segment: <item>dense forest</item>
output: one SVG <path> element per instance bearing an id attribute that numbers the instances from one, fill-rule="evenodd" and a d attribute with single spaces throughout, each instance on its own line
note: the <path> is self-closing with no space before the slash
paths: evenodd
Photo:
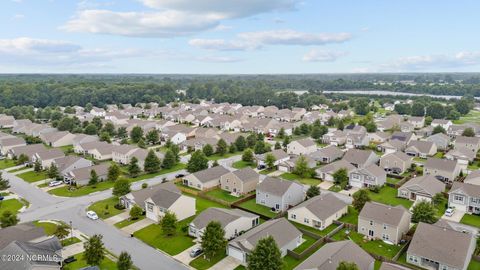
<path id="1" fill-rule="evenodd" d="M 176 100 L 186 100 L 195 101 L 199 99 L 211 99 L 217 102 L 236 102 L 246 105 L 275 105 L 281 108 L 296 106 L 304 107 L 325 102 L 324 90 L 382 90 L 440 95 L 480 96 L 480 74 L 472 73 L 451 73 L 447 74 L 321 74 L 277 75 L 125 75 L 52 75 L 0 75 L 0 107 L 6 107 L 31 105 L 36 107 L 85 105 L 89 103 L 100 107 L 106 104 L 122 103 L 157 102 L 162 104 Z M 300 90 L 309 92 L 300 96 L 290 90 Z M 335 98 L 345 99 L 346 95 L 328 95 Z M 382 100 L 390 100 L 394 97 L 383 97 Z M 402 83 L 407 80 L 411 83 Z"/>

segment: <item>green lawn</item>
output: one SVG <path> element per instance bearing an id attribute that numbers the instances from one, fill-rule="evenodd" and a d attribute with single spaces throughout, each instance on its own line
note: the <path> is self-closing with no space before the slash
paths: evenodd
<path id="1" fill-rule="evenodd" d="M 362 240 L 364 236 L 354 231 L 349 231 L 349 234 L 346 233 L 347 229 L 344 228 L 337 233 L 332 237 L 335 240 L 340 241 L 348 239 L 352 239 L 355 243 L 368 252 L 389 258 L 392 258 L 398 253 L 402 246 L 400 245 L 391 245 L 387 244 L 380 240 L 366 241 Z"/>
<path id="2" fill-rule="evenodd" d="M 14 161 L 10 159 L 2 159 L 4 160 L 0 160 L 0 170 L 1 170 L 11 167 L 16 166 L 15 161 Z"/>
<path id="3" fill-rule="evenodd" d="M 57 228 L 57 224 L 56 224 L 52 222 L 44 222 L 36 221 L 34 222 L 35 226 L 44 228 L 45 233 L 50 236 L 54 234 Z"/>
<path id="4" fill-rule="evenodd" d="M 191 217 L 182 221 L 178 222 L 176 235 L 172 236 L 165 236 L 162 232 L 162 230 L 160 226 L 156 224 L 153 224 L 135 232 L 134 236 L 152 247 L 157 248 L 167 253 L 172 256 L 180 253 L 186 249 L 194 245 L 194 239 L 188 236 L 188 232 L 182 232 L 182 227 L 188 226 L 188 224 L 192 221 L 194 217 Z"/>
<path id="5" fill-rule="evenodd" d="M 414 156 L 413 161 L 423 163 L 427 162 L 425 161 L 427 160 L 419 157 L 415 157 Z"/>
<path id="6" fill-rule="evenodd" d="M 292 251 L 295 251 L 296 253 L 300 253 L 302 252 L 309 247 L 314 243 L 316 242 L 316 239 L 312 237 L 307 235 L 303 235 L 302 237 L 304 240 L 304 242 L 299 246 Z"/>
<path id="7" fill-rule="evenodd" d="M 293 225 L 300 229 L 302 229 L 310 232 L 320 236 L 325 236 L 336 228 L 339 226 L 335 224 L 332 224 L 323 230 L 319 230 L 312 227 L 301 224 L 296 222 L 290 221 Z"/>
<path id="8" fill-rule="evenodd" d="M 272 212 L 270 208 L 267 207 L 262 205 L 256 204 L 256 199 L 254 198 L 252 199 L 247 201 L 240 204 L 240 206 L 256 213 L 258 213 L 272 218 L 275 217 L 276 213 Z"/>
<path id="9" fill-rule="evenodd" d="M 64 146 L 58 147 L 58 149 L 62 150 L 65 154 L 73 152 L 73 145 L 68 145 Z"/>
<path id="10" fill-rule="evenodd" d="M 10 200 L 5 200 L 0 202 L 0 216 L 6 211 L 10 211 L 13 213 L 17 214 L 18 212 L 23 206 L 22 202 L 16 199 L 8 199 Z"/>
<path id="11" fill-rule="evenodd" d="M 338 192 L 342 190 L 342 187 L 339 185 L 333 185 L 327 190 L 334 192 Z"/>
<path id="12" fill-rule="evenodd" d="M 15 169 L 7 171 L 10 173 L 13 173 L 28 169 L 28 168 L 23 166 L 24 167 L 22 167 Z"/>
<path id="13" fill-rule="evenodd" d="M 471 123 L 480 123 L 480 113 L 479 111 L 471 110 L 467 115 L 461 116 L 459 120 L 455 120 L 452 122 L 456 124 Z"/>
<path id="14" fill-rule="evenodd" d="M 339 219 L 339 221 L 350 224 L 358 224 L 358 217 L 359 213 L 358 212 L 354 207 L 350 206 L 348 208 L 348 213 Z"/>
<path id="15" fill-rule="evenodd" d="M 461 220 L 460 222 L 467 225 L 470 225 L 475 227 L 480 228 L 480 217 L 479 215 L 465 214 Z"/>
<path id="16" fill-rule="evenodd" d="M 226 202 L 231 203 L 236 201 L 243 197 L 244 196 L 238 197 L 237 197 L 230 195 L 230 193 L 219 188 L 218 188 L 207 192 L 206 195 L 222 200 Z"/>
<path id="17" fill-rule="evenodd" d="M 285 173 L 279 176 L 281 177 L 281 178 L 292 181 L 298 181 L 303 184 L 312 186 L 310 185 L 316 186 L 321 183 L 321 180 L 313 178 L 303 178 L 295 174 L 291 173 Z"/>
<path id="18" fill-rule="evenodd" d="M 68 238 L 61 240 L 61 243 L 63 247 L 64 247 L 78 243 L 79 243 L 82 241 L 76 237 L 71 237 L 69 238 Z"/>
<path id="19" fill-rule="evenodd" d="M 117 197 L 110 197 L 110 198 L 96 202 L 88 207 L 88 210 L 91 210 L 96 212 L 99 217 L 99 218 L 104 219 L 117 215 L 123 212 L 123 210 L 116 209 L 114 206 L 120 201 Z M 106 208 L 108 204 L 108 211 Z"/>
<path id="20" fill-rule="evenodd" d="M 277 170 L 274 168 L 272 169 L 266 169 L 259 171 L 260 174 L 267 175 Z"/>
<path id="21" fill-rule="evenodd" d="M 16 175 L 20 178 L 26 181 L 27 182 L 31 183 L 46 179 L 48 178 L 46 172 L 40 172 L 30 171 L 28 172 L 23 173 Z"/>
<path id="22" fill-rule="evenodd" d="M 381 203 L 394 206 L 401 205 L 408 209 L 412 206 L 413 202 L 409 200 L 397 197 L 397 189 L 391 187 L 385 186 L 383 187 L 382 187 L 379 193 L 375 193 L 371 191 L 368 191 L 370 197 L 372 201 L 380 202 Z"/>
<path id="23" fill-rule="evenodd" d="M 472 259 L 470 262 L 470 264 L 468 266 L 467 270 L 480 270 L 480 262 L 476 261 Z"/>
<path id="24" fill-rule="evenodd" d="M 209 260 L 208 260 L 202 255 L 198 257 L 191 261 L 189 265 L 195 268 L 195 269 L 204 270 L 211 268 L 214 265 L 220 261 L 227 256 L 225 252 L 221 252 L 223 253 L 218 254 Z"/>
<path id="25" fill-rule="evenodd" d="M 387 183 L 394 184 L 398 183 L 398 182 L 402 180 L 400 179 L 389 177 L 387 177 L 386 180 Z"/>
<path id="26" fill-rule="evenodd" d="M 63 269 L 72 270 L 80 269 L 85 267 L 88 266 L 86 262 L 83 258 L 83 253 L 81 253 L 74 256 L 77 260 L 75 262 L 65 265 Z M 106 256 L 99 266 L 100 270 L 117 270 L 117 268 L 116 263 L 109 259 Z"/>
<path id="27" fill-rule="evenodd" d="M 247 168 L 245 167 L 250 167 L 255 168 L 255 164 L 250 162 L 246 162 L 242 160 L 238 161 L 237 161 L 232 164 L 232 167 L 238 169 Z"/>
<path id="28" fill-rule="evenodd" d="M 221 208 L 227 208 L 227 207 L 223 205 L 213 201 L 202 198 L 196 197 L 194 197 L 196 201 L 196 212 L 197 214 L 207 209 L 208 208 L 214 207 Z M 192 196 L 188 194 L 186 194 L 184 195 L 190 196 Z"/>
<path id="29" fill-rule="evenodd" d="M 221 160 L 219 159 L 224 159 L 234 156 L 242 154 L 242 152 L 237 152 L 233 153 L 227 153 L 222 156 L 217 154 L 212 155 L 208 157 L 207 158 L 212 161 Z"/>
<path id="30" fill-rule="evenodd" d="M 129 218 L 127 219 L 114 224 L 114 226 L 120 229 L 125 227 L 142 220 L 146 218 L 147 217 L 143 215 L 138 218 L 139 219 L 133 220 Z"/>

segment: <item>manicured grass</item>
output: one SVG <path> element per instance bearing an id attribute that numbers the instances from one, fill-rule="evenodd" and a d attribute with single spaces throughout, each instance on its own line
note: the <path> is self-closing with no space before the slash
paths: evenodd
<path id="1" fill-rule="evenodd" d="M 246 267 L 242 265 L 240 265 L 235 268 L 233 269 L 236 270 L 246 270 Z"/>
<path id="2" fill-rule="evenodd" d="M 376 260 L 374 264 L 374 270 L 379 270 L 382 264 L 382 263 L 383 262 Z"/>
<path id="3" fill-rule="evenodd" d="M 227 256 L 226 253 L 222 252 L 223 253 L 218 254 L 209 260 L 208 260 L 202 255 L 198 257 L 191 261 L 189 265 L 195 268 L 195 269 L 204 270 L 211 268 L 214 265 L 220 261 Z"/>
<path id="4" fill-rule="evenodd" d="M 167 236 L 163 234 L 161 227 L 157 224 L 153 224 L 146 227 L 134 233 L 134 236 L 152 247 L 157 248 L 167 253 L 172 256 L 180 253 L 186 249 L 194 245 L 194 239 L 188 236 L 188 232 L 182 232 L 182 228 L 189 225 L 188 224 L 192 221 L 194 217 L 191 217 L 182 221 L 178 222 L 176 235 L 172 236 Z"/>
<path id="5" fill-rule="evenodd" d="M 65 154 L 73 152 L 73 145 L 68 145 L 64 146 L 58 147 L 58 149 L 62 150 Z"/>
<path id="6" fill-rule="evenodd" d="M 302 229 L 310 232 L 320 236 L 325 236 L 336 228 L 339 226 L 335 224 L 332 224 L 323 230 L 319 230 L 312 227 L 307 226 L 303 224 L 298 223 L 293 221 L 290 221 L 293 225 L 300 229 Z"/>
<path id="7" fill-rule="evenodd" d="M 259 171 L 260 174 L 267 175 L 277 170 L 274 168 L 272 169 L 266 169 Z"/>
<path id="8" fill-rule="evenodd" d="M 459 120 L 456 120 L 452 121 L 456 124 L 471 123 L 480 123 L 480 112 L 475 110 L 471 110 L 467 115 L 461 116 Z"/>
<path id="9" fill-rule="evenodd" d="M 467 270 L 480 270 L 480 262 L 476 261 L 472 259 L 470 262 L 470 264 L 468 266 Z"/>
<path id="10" fill-rule="evenodd" d="M 246 162 L 242 160 L 238 161 L 237 161 L 232 164 L 232 167 L 238 169 L 247 168 L 245 167 L 250 167 L 255 168 L 255 164 L 250 162 Z"/>
<path id="11" fill-rule="evenodd" d="M 22 167 L 12 170 L 8 170 L 9 173 L 13 173 L 28 169 L 27 167 Z"/>
<path id="12" fill-rule="evenodd" d="M 143 216 L 143 215 L 138 218 L 139 219 L 133 220 L 129 218 L 127 219 L 114 224 L 114 226 L 120 229 L 128 226 L 144 219 L 145 219 L 146 216 Z"/>
<path id="13" fill-rule="evenodd" d="M 15 214 L 19 213 L 18 212 L 23 206 L 22 202 L 16 199 L 8 199 L 10 200 L 5 200 L 0 202 L 0 216 L 6 211 L 10 211 Z"/>
<path id="14" fill-rule="evenodd" d="M 196 212 L 197 214 L 207 209 L 208 208 L 214 207 L 221 208 L 227 208 L 227 207 L 223 205 L 216 202 L 211 201 L 203 198 L 198 197 L 194 197 L 196 200 Z M 188 196 L 191 196 L 187 194 L 185 194 Z"/>
<path id="15" fill-rule="evenodd" d="M 295 174 L 291 173 L 285 173 L 279 176 L 281 177 L 281 178 L 292 181 L 298 181 L 303 184 L 307 185 L 311 185 L 316 186 L 321 183 L 321 180 L 313 178 L 303 178 Z"/>
<path id="16" fill-rule="evenodd" d="M 4 160 L 0 160 L 0 170 L 1 170 L 11 167 L 16 166 L 16 165 L 15 161 L 14 161 L 10 159 L 2 159 Z"/>
<path id="17" fill-rule="evenodd" d="M 437 158 L 443 158 L 444 154 L 443 152 L 438 152 L 432 157 Z"/>
<path id="18" fill-rule="evenodd" d="M 81 253 L 74 256 L 74 257 L 78 260 L 69 264 L 65 265 L 63 269 L 74 270 L 83 268 L 87 266 L 88 266 L 86 262 L 83 258 L 83 253 Z M 117 270 L 117 268 L 116 263 L 109 259 L 110 258 L 105 257 L 103 261 L 100 263 L 99 268 L 102 270 Z"/>
<path id="19" fill-rule="evenodd" d="M 227 153 L 222 156 L 217 154 L 212 155 L 208 157 L 207 158 L 212 161 L 221 160 L 219 159 L 224 159 L 234 156 L 242 154 L 242 152 L 237 152 L 233 153 Z"/>
<path id="20" fill-rule="evenodd" d="M 389 177 L 387 177 L 386 180 L 387 183 L 395 184 L 399 182 L 400 181 L 402 180 L 400 179 Z"/>
<path id="21" fill-rule="evenodd" d="M 338 185 L 333 185 L 327 190 L 335 192 L 340 192 L 342 189 L 342 187 Z"/>
<path id="22" fill-rule="evenodd" d="M 31 183 L 46 179 L 48 178 L 46 172 L 40 172 L 30 171 L 28 172 L 23 173 L 16 175 L 20 178 L 26 181 L 27 182 Z"/>
<path id="23" fill-rule="evenodd" d="M 45 234 L 49 235 L 49 236 L 54 234 L 57 228 L 57 224 L 50 222 L 44 222 L 36 221 L 34 222 L 35 226 L 44 228 Z"/>
<path id="24" fill-rule="evenodd" d="M 221 189 L 217 188 L 207 192 L 206 195 L 231 203 L 236 201 L 243 197 L 244 196 L 237 197 L 230 195 L 230 193 Z"/>
<path id="25" fill-rule="evenodd" d="M 304 240 L 304 241 L 301 245 L 294 249 L 295 252 L 300 253 L 302 252 L 309 247 L 317 240 L 312 237 L 304 234 L 302 237 Z"/>
<path id="26" fill-rule="evenodd" d="M 82 241 L 76 237 L 71 237 L 69 238 L 68 238 L 61 240 L 61 243 L 63 247 L 64 247 L 78 243 L 79 243 Z"/>
<path id="27" fill-rule="evenodd" d="M 276 213 L 272 212 L 270 208 L 267 207 L 262 205 L 256 204 L 256 198 L 249 200 L 240 204 L 240 206 L 256 213 L 258 213 L 271 218 L 275 217 Z"/>
<path id="28" fill-rule="evenodd" d="M 397 189 L 391 187 L 385 186 L 381 188 L 379 193 L 375 193 L 370 191 L 368 191 L 370 197 L 372 201 L 380 202 L 381 203 L 394 206 L 401 205 L 408 209 L 412 206 L 413 202 L 409 200 L 397 197 Z"/>
<path id="29" fill-rule="evenodd" d="M 402 246 L 400 245 L 391 245 L 387 244 L 380 240 L 374 240 L 372 241 L 364 240 L 364 236 L 354 231 L 349 231 L 349 234 L 346 233 L 347 229 L 342 229 L 332 237 L 335 240 L 340 241 L 348 239 L 352 239 L 355 243 L 368 252 L 389 258 L 392 258 L 398 253 Z"/>
<path id="30" fill-rule="evenodd" d="M 359 213 L 358 212 L 354 207 L 350 206 L 348 208 L 348 213 L 339 219 L 339 221 L 350 224 L 358 224 L 358 217 Z"/>
<path id="31" fill-rule="evenodd" d="M 460 223 L 467 224 L 465 225 L 470 225 L 475 227 L 480 228 L 480 215 L 466 214 L 465 214 L 461 220 Z"/>
<path id="32" fill-rule="evenodd" d="M 116 209 L 114 206 L 120 201 L 117 197 L 110 197 L 110 198 L 96 202 L 88 207 L 88 210 L 91 210 L 96 212 L 99 217 L 99 218 L 104 219 L 117 215 L 123 212 L 123 210 Z M 108 211 L 106 208 L 108 204 Z"/>
<path id="33" fill-rule="evenodd" d="M 176 165 L 169 169 L 162 169 L 156 173 L 146 174 L 141 175 L 135 178 L 130 178 L 128 179 L 132 182 L 134 182 L 146 179 L 153 178 L 157 176 L 173 172 L 184 169 L 186 168 L 186 164 L 180 163 L 176 164 Z"/>

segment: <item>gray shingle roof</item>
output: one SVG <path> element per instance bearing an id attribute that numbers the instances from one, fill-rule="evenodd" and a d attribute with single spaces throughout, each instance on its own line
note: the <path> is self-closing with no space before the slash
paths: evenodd
<path id="1" fill-rule="evenodd" d="M 301 185 L 299 183 L 287 180 L 285 180 L 278 178 L 271 177 L 267 177 L 257 186 L 257 190 L 263 192 L 279 196 L 283 196 L 292 185 Z"/>
<path id="2" fill-rule="evenodd" d="M 196 172 L 192 175 L 195 177 L 201 182 L 204 183 L 208 182 L 212 180 L 218 179 L 222 176 L 229 172 L 230 171 L 222 166 L 216 166 L 197 172 Z"/>
<path id="3" fill-rule="evenodd" d="M 400 187 L 400 189 L 407 188 L 414 186 L 418 186 L 419 187 L 429 194 L 433 196 L 438 193 L 442 192 L 445 188 L 445 184 L 431 175 L 423 175 L 425 176 L 415 177 L 408 181 Z"/>
<path id="4" fill-rule="evenodd" d="M 158 192 L 162 190 L 167 190 L 170 192 L 181 194 L 180 190 L 176 187 L 176 185 L 171 182 L 166 182 L 168 183 L 164 183 L 157 185 L 148 187 L 144 189 L 141 189 L 136 191 L 132 191 L 131 194 L 133 196 L 135 203 L 139 206 L 143 208 L 145 207 L 144 203 L 146 199 L 153 196 Z"/>
<path id="5" fill-rule="evenodd" d="M 410 215 L 407 209 L 400 205 L 396 206 L 392 206 L 379 203 L 375 202 L 367 202 L 364 206 L 359 214 L 359 218 L 362 218 L 366 220 L 372 220 L 376 222 L 397 226 L 399 225 L 401 221 L 404 217 Z"/>
<path id="6" fill-rule="evenodd" d="M 260 176 L 256 171 L 249 167 L 238 170 L 232 172 L 232 173 L 239 178 L 242 182 L 246 183 L 247 182 L 256 181 L 258 182 Z"/>
<path id="7" fill-rule="evenodd" d="M 37 239 L 46 235 L 44 231 L 43 227 L 38 227 L 31 223 L 23 223 L 17 225 L 4 228 L 0 230 L 0 249 L 2 249 L 13 241 L 15 240 L 24 242 L 31 241 Z"/>
<path id="8" fill-rule="evenodd" d="M 453 160 L 442 159 L 436 158 L 428 158 L 425 164 L 425 167 L 432 168 L 439 170 L 445 171 L 452 172 L 454 171 L 457 165 L 457 161 Z"/>
<path id="9" fill-rule="evenodd" d="M 220 223 L 224 227 L 233 221 L 243 217 L 253 218 L 259 216 L 237 209 L 228 209 L 211 207 L 202 212 L 198 215 L 195 218 L 192 222 L 198 229 L 205 228 L 208 224 L 208 223 L 212 221 L 216 221 Z"/>
<path id="10" fill-rule="evenodd" d="M 293 210 L 305 207 L 317 217 L 321 220 L 325 220 L 347 206 L 348 204 L 331 193 L 323 194 L 322 195 L 316 196 L 300 204 L 292 209 Z"/>

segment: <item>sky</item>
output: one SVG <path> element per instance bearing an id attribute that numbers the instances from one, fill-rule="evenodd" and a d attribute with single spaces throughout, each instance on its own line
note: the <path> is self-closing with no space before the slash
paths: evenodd
<path id="1" fill-rule="evenodd" d="M 354 73 L 400 72 L 480 72 L 480 15 L 480 1 L 414 0 L 391 1 L 353 0 L 157 0 L 0 0 L 0 73 L 125 73 L 234 74 Z"/>

